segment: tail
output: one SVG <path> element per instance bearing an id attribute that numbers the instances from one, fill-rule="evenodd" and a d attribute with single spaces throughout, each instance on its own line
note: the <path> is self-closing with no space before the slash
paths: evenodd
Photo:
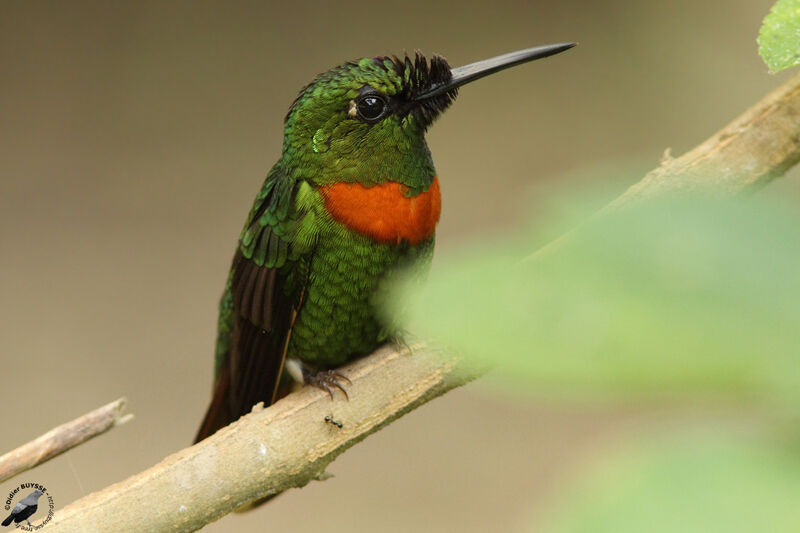
<path id="1" fill-rule="evenodd" d="M 216 382 L 211 402 L 195 437 L 194 444 L 199 442 L 212 435 L 222 428 L 237 420 L 241 416 L 247 412 L 233 414 L 230 405 L 230 373 L 227 366 L 223 366 Z M 291 392 L 293 384 L 290 380 L 286 380 L 279 385 L 276 395 L 276 400 L 284 397 Z M 269 402 L 264 402 L 265 406 L 269 406 Z"/>
<path id="2" fill-rule="evenodd" d="M 228 403 L 228 392 L 230 385 L 230 374 L 227 366 L 224 366 L 216 381 L 213 397 L 198 431 L 195 437 L 194 444 L 210 436 L 233 421 Z"/>
<path id="3" fill-rule="evenodd" d="M 2 522 L 2 526 L 7 526 L 11 524 L 13 520 L 14 516 L 14 514 L 12 513 Z"/>

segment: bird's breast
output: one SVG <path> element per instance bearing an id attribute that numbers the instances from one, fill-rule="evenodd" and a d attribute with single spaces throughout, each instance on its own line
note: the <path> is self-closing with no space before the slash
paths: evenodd
<path id="1" fill-rule="evenodd" d="M 379 242 L 399 244 L 404 241 L 414 245 L 433 235 L 441 210 L 441 197 L 438 178 L 434 177 L 432 184 L 425 192 L 412 196 L 407 196 L 408 187 L 398 182 L 388 182 L 367 187 L 358 183 L 346 183 L 342 182 L 320 187 L 326 207 L 332 218 L 354 231 L 369 237 Z"/>

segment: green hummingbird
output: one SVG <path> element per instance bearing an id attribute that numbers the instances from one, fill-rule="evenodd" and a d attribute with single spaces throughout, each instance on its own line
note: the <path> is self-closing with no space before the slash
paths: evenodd
<path id="1" fill-rule="evenodd" d="M 441 210 L 440 186 L 424 133 L 432 123 L 454 100 L 460 86 L 512 66 L 556 54 L 573 47 L 576 43 L 561 43 L 522 50 L 452 69 L 442 56 L 376 57 L 347 62 L 321 74 L 300 91 L 285 118 L 282 156 L 267 175 L 241 232 L 219 309 L 213 398 L 195 440 L 200 441 L 250 411 L 257 401 L 269 405 L 289 393 L 294 382 L 314 385 L 333 394 L 335 388 L 347 394 L 342 384 L 348 380 L 334 369 L 376 348 L 397 335 L 398 327 L 380 311 L 388 279 L 402 268 L 426 269 L 432 258 L 435 230 Z"/>

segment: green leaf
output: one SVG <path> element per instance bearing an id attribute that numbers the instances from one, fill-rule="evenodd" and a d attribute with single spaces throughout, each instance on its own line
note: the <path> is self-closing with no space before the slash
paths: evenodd
<path id="1" fill-rule="evenodd" d="M 772 72 L 777 72 L 800 64 L 800 0 L 778 0 L 764 19 L 758 36 L 759 53 Z"/>
<path id="2" fill-rule="evenodd" d="M 620 398 L 630 394 L 658 399 L 704 395 L 757 396 L 796 404 L 800 391 L 800 229 L 800 211 L 763 198 L 744 201 L 692 200 L 650 203 L 591 220 L 559 248 L 527 260 L 534 238 L 529 234 L 477 243 L 456 256 L 440 258 L 421 292 L 404 291 L 411 332 L 434 339 L 475 361 L 495 367 L 491 375 L 516 389 L 559 396 Z M 557 219 L 548 224 L 563 227 Z"/>
<path id="3" fill-rule="evenodd" d="M 747 431 L 715 428 L 660 435 L 620 445 L 571 487 L 567 488 L 553 510 L 544 519 L 537 520 L 532 530 L 550 533 L 674 533 L 748 533 L 756 531 L 800 531 L 800 506 L 796 503 L 800 490 L 800 458 L 796 445 L 772 441 Z"/>

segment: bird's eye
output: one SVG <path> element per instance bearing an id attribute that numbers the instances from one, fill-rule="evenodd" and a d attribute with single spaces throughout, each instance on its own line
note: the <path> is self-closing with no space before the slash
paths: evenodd
<path id="1" fill-rule="evenodd" d="M 361 96 L 356 102 L 356 106 L 359 117 L 366 122 L 371 123 L 377 122 L 379 120 L 385 115 L 387 108 L 387 102 L 382 96 L 373 94 Z"/>

